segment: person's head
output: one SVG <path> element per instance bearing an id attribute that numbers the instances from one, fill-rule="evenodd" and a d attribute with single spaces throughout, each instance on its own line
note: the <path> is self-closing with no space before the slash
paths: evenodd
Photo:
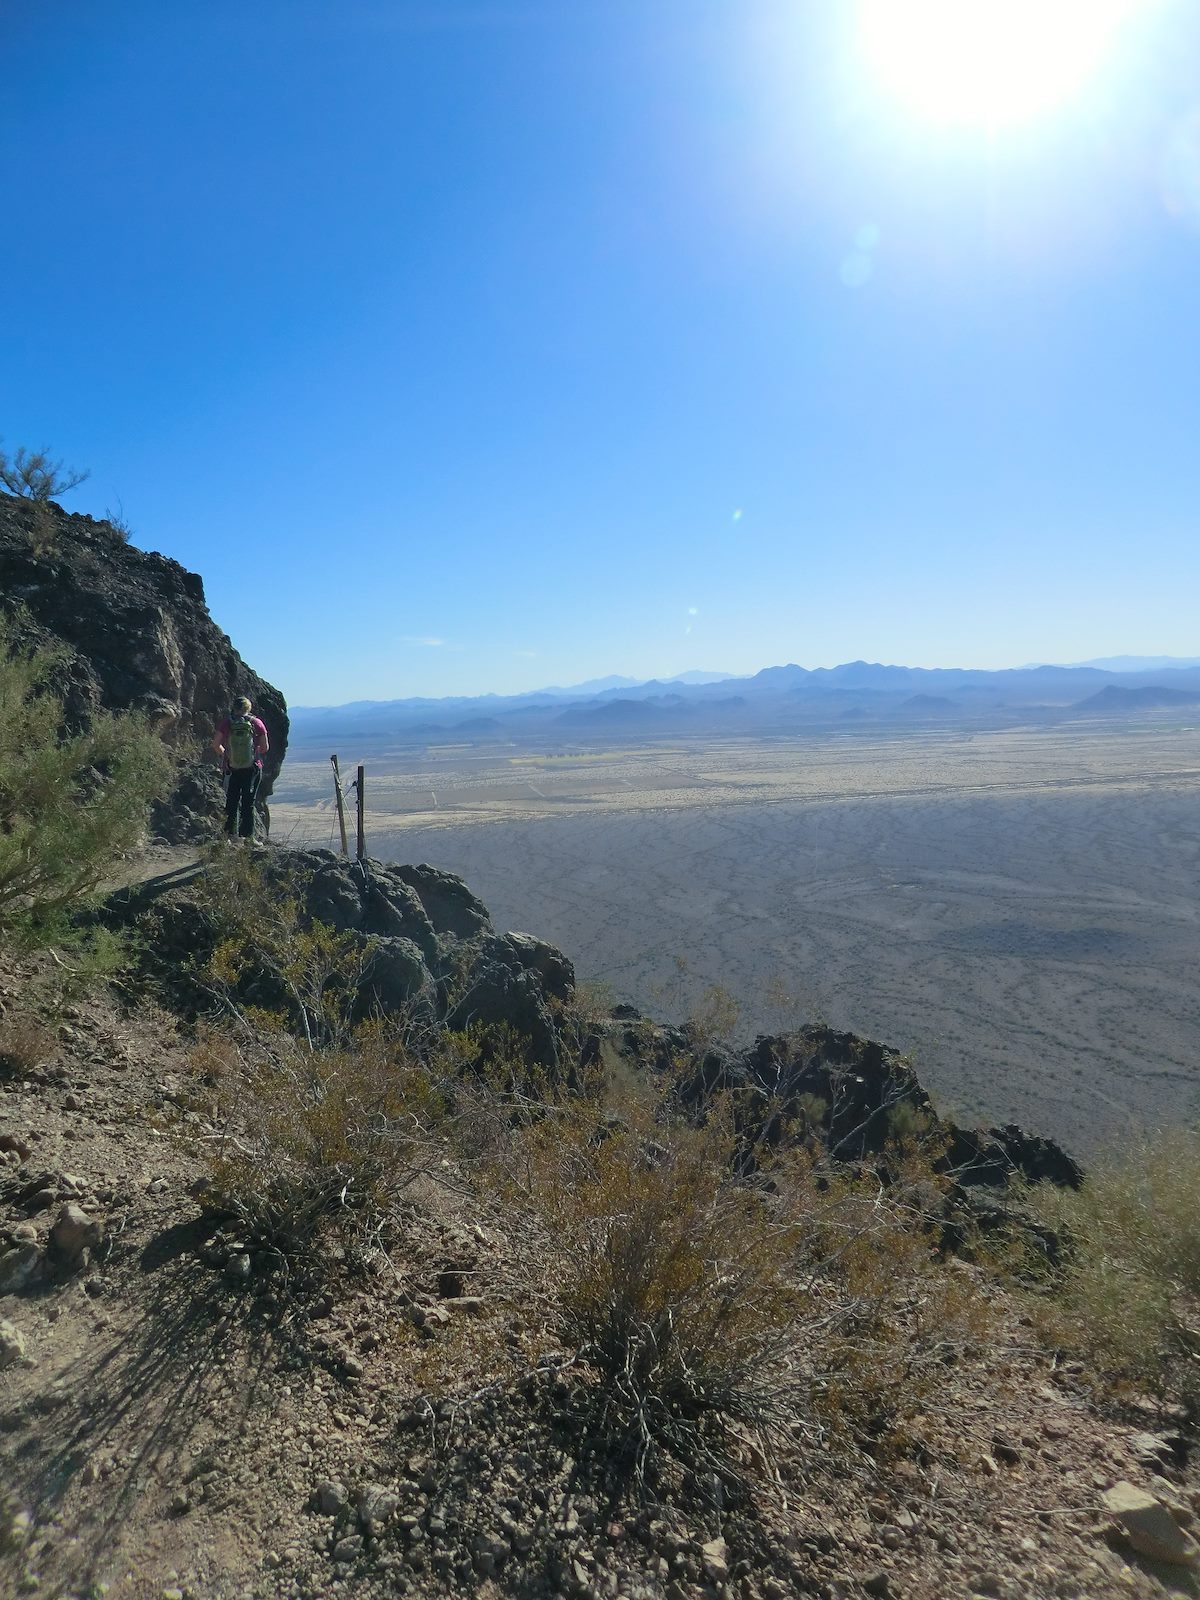
<path id="1" fill-rule="evenodd" d="M 234 714 L 243 717 L 248 716 L 252 709 L 252 703 L 250 699 L 244 696 L 235 698 L 232 707 Z"/>

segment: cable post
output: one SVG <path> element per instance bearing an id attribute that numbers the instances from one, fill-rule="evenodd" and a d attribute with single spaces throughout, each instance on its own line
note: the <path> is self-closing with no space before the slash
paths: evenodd
<path id="1" fill-rule="evenodd" d="M 339 759 L 337 753 L 330 756 L 333 771 L 335 799 L 342 854 L 348 858 L 349 854 L 345 815 L 344 796 L 340 776 Z"/>
<path id="2" fill-rule="evenodd" d="M 357 859 L 361 862 L 365 860 L 366 853 L 365 848 L 365 771 L 364 766 L 360 764 L 357 768 L 356 786 L 357 812 Z"/>

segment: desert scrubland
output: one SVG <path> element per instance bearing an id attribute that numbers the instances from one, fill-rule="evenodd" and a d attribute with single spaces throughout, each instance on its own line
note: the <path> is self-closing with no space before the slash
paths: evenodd
<path id="1" fill-rule="evenodd" d="M 616 998 L 682 1017 L 719 983 L 740 1005 L 739 1036 L 816 1017 L 908 1049 L 939 1102 L 968 1120 L 1018 1121 L 1085 1150 L 1200 1113 L 1200 729 L 1149 719 L 1143 725 L 845 736 L 561 750 L 453 743 L 417 751 L 340 751 L 344 768 L 367 761 L 368 851 L 379 858 L 429 862 L 464 875 L 503 927 L 526 929 L 563 946 L 583 979 L 610 983 Z M 273 803 L 275 838 L 324 844 L 335 840 L 328 751 L 293 749 Z"/>

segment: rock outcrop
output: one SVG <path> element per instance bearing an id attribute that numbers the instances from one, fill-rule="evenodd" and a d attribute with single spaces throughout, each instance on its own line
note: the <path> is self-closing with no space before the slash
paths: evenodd
<path id="1" fill-rule="evenodd" d="M 1016 1128 L 967 1129 L 939 1116 L 907 1058 L 891 1047 L 822 1025 L 811 1025 L 787 1034 L 760 1037 L 746 1049 L 734 1050 L 719 1043 L 699 1044 L 685 1029 L 651 1025 L 629 1007 L 618 1006 L 610 1023 L 596 1034 L 595 1048 L 605 1034 L 627 1058 L 677 1073 L 682 1102 L 699 1116 L 718 1093 L 729 1093 L 747 1171 L 756 1165 L 762 1151 L 799 1138 L 816 1142 L 838 1160 L 854 1163 L 883 1152 L 889 1142 L 908 1133 L 942 1142 L 938 1167 L 952 1178 L 954 1194 L 977 1227 L 1004 1227 L 1010 1215 L 1007 1204 L 994 1198 L 1015 1178 L 1077 1189 L 1084 1179 L 1082 1167 L 1054 1141 Z M 1040 1247 L 1052 1254 L 1054 1241 L 1037 1229 Z"/>
<path id="2" fill-rule="evenodd" d="M 574 993 L 574 969 L 566 955 L 530 935 L 497 932 L 486 909 L 460 878 L 432 867 L 349 862 L 328 850 L 272 850 L 263 860 L 265 891 L 298 900 L 303 922 L 317 921 L 361 941 L 366 955 L 359 995 L 361 1013 L 403 1014 L 461 1031 L 473 1027 L 520 1040 L 525 1059 L 555 1072 L 564 1062 L 557 1014 Z M 153 885 L 122 892 L 109 902 L 111 920 L 139 924 L 147 914 L 155 918 L 154 936 L 147 940 L 146 960 L 161 981 L 185 989 L 195 960 L 211 949 L 217 933 L 199 895 L 186 887 L 157 902 Z M 286 1003 L 266 969 L 243 978 L 245 1000 L 274 1007 Z"/>
<path id="3" fill-rule="evenodd" d="M 58 685 L 69 721 L 80 727 L 99 709 L 135 710 L 145 714 L 164 739 L 182 751 L 199 753 L 236 694 L 249 695 L 269 728 L 272 749 L 265 767 L 263 795 L 268 795 L 286 753 L 289 725 L 283 694 L 251 670 L 208 614 L 202 579 L 169 558 L 131 546 L 111 523 L 68 513 L 52 502 L 42 505 L 0 493 L 0 607 L 11 614 L 19 608 L 28 618 L 28 643 L 64 643 L 71 652 Z M 174 804 L 159 813 L 155 825 L 169 837 L 180 838 L 220 800 L 216 781 L 201 762 L 186 772 Z"/>

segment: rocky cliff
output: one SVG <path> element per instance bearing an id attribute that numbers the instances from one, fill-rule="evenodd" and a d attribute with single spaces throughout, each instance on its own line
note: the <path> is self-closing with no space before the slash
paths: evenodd
<path id="1" fill-rule="evenodd" d="M 111 523 L 65 512 L 53 502 L 44 506 L 0 493 L 0 607 L 11 614 L 20 607 L 29 617 L 29 642 L 61 642 L 72 654 L 60 687 L 69 720 L 82 725 L 96 709 L 135 710 L 146 714 L 164 739 L 184 753 L 198 753 L 235 695 L 249 695 L 269 727 L 272 748 L 264 776 L 264 794 L 268 794 L 286 753 L 289 722 L 284 695 L 249 668 L 207 611 L 202 579 L 167 557 L 133 547 Z M 174 815 L 210 810 L 216 790 L 193 769 L 183 779 Z M 163 813 L 158 824 L 172 832 L 171 814 Z"/>

